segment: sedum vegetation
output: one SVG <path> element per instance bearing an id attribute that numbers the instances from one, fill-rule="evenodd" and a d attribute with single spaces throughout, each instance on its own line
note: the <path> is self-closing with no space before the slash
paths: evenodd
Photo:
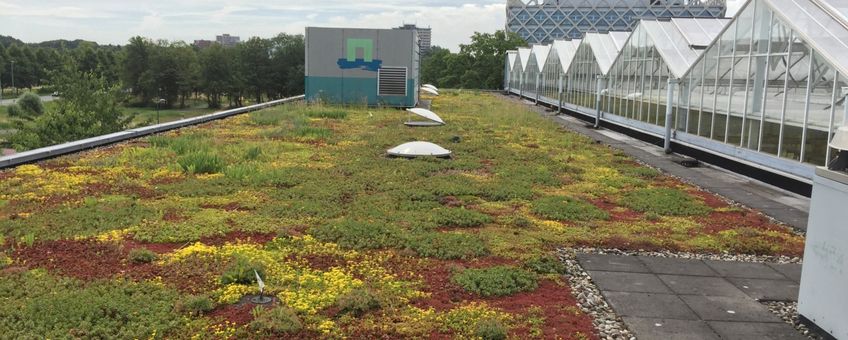
<path id="1" fill-rule="evenodd" d="M 800 255 L 804 239 L 752 211 L 739 208 L 637 163 L 621 153 L 564 130 L 520 105 L 488 94 L 445 91 L 432 108 L 449 122 L 440 128 L 412 129 L 402 126 L 407 114 L 393 109 L 288 105 L 0 172 L 0 327 L 11 337 L 189 338 L 298 337 L 314 338 L 517 337 L 593 338 L 591 318 L 575 307 L 569 288 L 559 276 L 565 270 L 553 255 L 556 247 L 607 247 L 701 252 Z M 384 157 L 385 150 L 411 140 L 430 140 L 454 151 L 454 159 L 395 159 Z M 246 296 L 258 293 L 255 274 L 259 272 L 274 303 L 254 310 Z"/>

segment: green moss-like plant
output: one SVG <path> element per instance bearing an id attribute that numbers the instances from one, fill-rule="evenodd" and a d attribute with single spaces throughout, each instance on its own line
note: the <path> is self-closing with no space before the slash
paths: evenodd
<path id="1" fill-rule="evenodd" d="M 249 327 L 253 330 L 262 332 L 268 335 L 276 335 L 296 332 L 302 329 L 303 325 L 300 319 L 292 309 L 286 306 L 277 306 L 272 309 L 259 312 L 257 317 L 250 323 Z"/>
<path id="2" fill-rule="evenodd" d="M 587 202 L 573 198 L 561 196 L 548 196 L 536 200 L 532 202 L 531 207 L 533 213 L 547 219 L 556 220 L 580 221 L 599 220 L 604 220 L 609 219 L 609 214 L 597 207 Z"/>
<path id="3" fill-rule="evenodd" d="M 478 322 L 475 328 L 474 335 L 479 338 L 485 340 L 505 340 L 507 337 L 507 330 L 505 326 L 499 320 L 492 318 L 488 318 Z"/>
<path id="4" fill-rule="evenodd" d="M 176 302 L 175 308 L 178 312 L 187 313 L 194 315 L 199 315 L 209 311 L 215 308 L 215 303 L 209 296 L 203 295 L 187 295 Z"/>
<path id="5" fill-rule="evenodd" d="M 400 230 L 396 227 L 389 225 L 363 222 L 353 221 L 338 222 L 330 223 L 310 229 L 310 234 L 322 241 L 336 243 L 342 247 L 349 249 L 380 249 L 392 247 L 396 247 L 402 243 L 401 234 Z"/>
<path id="6" fill-rule="evenodd" d="M 340 313 L 347 314 L 351 314 L 357 317 L 359 317 L 372 310 L 379 309 L 381 304 L 373 292 L 365 288 L 358 288 L 353 290 L 349 293 L 339 298 L 337 303 L 340 309 Z"/>
<path id="7" fill-rule="evenodd" d="M 150 263 L 157 259 L 157 254 L 150 250 L 143 248 L 137 248 L 129 251 L 129 258 L 131 262 L 136 263 Z"/>
<path id="8" fill-rule="evenodd" d="M 482 296 L 505 296 L 524 291 L 531 291 L 536 289 L 538 285 L 536 275 L 526 270 L 508 266 L 495 266 L 495 267 L 476 269 L 467 269 L 460 272 L 452 277 L 452 281 L 466 290 Z"/>
<path id="9" fill-rule="evenodd" d="M 487 255 L 489 251 L 484 242 L 478 237 L 471 235 L 456 233 L 427 232 L 411 236 L 407 242 L 407 247 L 421 256 L 428 257 L 433 257 L 441 259 L 467 259 Z"/>
<path id="10" fill-rule="evenodd" d="M 626 193 L 621 199 L 620 204 L 631 209 L 639 212 L 650 213 L 667 216 L 686 216 L 703 215 L 708 213 L 712 210 L 699 200 L 680 190 L 669 188 L 645 188 L 636 190 Z"/>
<path id="11" fill-rule="evenodd" d="M 542 257 L 537 257 L 525 262 L 524 266 L 528 269 L 539 274 L 564 274 L 567 268 L 564 263 L 558 259 L 550 256 L 544 256 Z"/>
<path id="12" fill-rule="evenodd" d="M 474 210 L 463 208 L 443 208 L 432 211 L 434 221 L 437 225 L 445 227 L 476 227 L 491 222 L 492 218 L 488 215 Z"/>

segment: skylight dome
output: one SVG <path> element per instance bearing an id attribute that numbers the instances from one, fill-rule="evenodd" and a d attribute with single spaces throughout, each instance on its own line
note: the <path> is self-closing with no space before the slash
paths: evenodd
<path id="1" fill-rule="evenodd" d="M 438 91 L 438 88 L 433 85 L 429 84 L 426 84 L 422 85 L 422 87 L 427 88 L 429 88 L 435 91 Z"/>
<path id="2" fill-rule="evenodd" d="M 434 90 L 430 88 L 424 87 L 420 87 L 421 91 L 428 93 L 432 95 L 438 96 L 439 95 L 438 91 Z"/>
<path id="3" fill-rule="evenodd" d="M 387 151 L 388 155 L 398 157 L 410 158 L 425 157 L 431 157 L 446 158 L 451 156 L 452 152 L 438 145 L 428 142 L 416 141 L 414 142 L 405 143 Z"/>
<path id="4" fill-rule="evenodd" d="M 445 122 L 435 113 L 429 110 L 421 108 L 412 108 L 406 110 L 411 113 L 427 119 L 429 121 L 412 121 L 412 120 L 405 122 L 405 125 L 410 126 L 438 126 L 445 125 Z"/>

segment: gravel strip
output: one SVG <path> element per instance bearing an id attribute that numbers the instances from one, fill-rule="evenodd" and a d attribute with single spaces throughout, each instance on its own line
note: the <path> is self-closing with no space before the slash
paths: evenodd
<path id="1" fill-rule="evenodd" d="M 576 250 L 565 248 L 558 248 L 557 253 L 560 260 L 566 265 L 567 271 L 566 275 L 579 306 L 583 312 L 589 314 L 592 318 L 595 328 L 599 335 L 600 339 L 611 340 L 635 340 L 636 338 L 627 328 L 622 320 L 617 316 L 613 310 L 604 299 L 600 291 L 591 280 L 590 276 L 580 265 L 576 257 Z"/>
<path id="2" fill-rule="evenodd" d="M 802 264 L 802 258 L 798 257 L 781 256 L 759 255 L 733 254 L 728 253 L 720 254 L 708 254 L 681 252 L 665 251 L 629 251 L 616 249 L 596 248 L 580 248 L 575 250 L 583 253 L 638 256 L 647 256 L 671 258 L 692 259 L 708 260 L 729 261 L 768 263 L 791 263 Z"/>
<path id="3" fill-rule="evenodd" d="M 790 324 L 803 335 L 810 339 L 817 340 L 824 340 L 825 338 L 812 331 L 806 326 L 799 322 L 799 315 L 797 309 L 797 302 L 785 301 L 763 301 L 762 303 L 767 306 L 770 311 L 780 317 L 785 322 Z"/>

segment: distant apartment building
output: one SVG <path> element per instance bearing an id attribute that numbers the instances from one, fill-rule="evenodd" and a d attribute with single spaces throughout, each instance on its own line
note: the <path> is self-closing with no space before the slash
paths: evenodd
<path id="1" fill-rule="evenodd" d="M 216 42 L 209 40 L 194 40 L 194 41 L 193 45 L 199 48 L 206 48 L 211 46 L 211 45 Z"/>
<path id="2" fill-rule="evenodd" d="M 240 43 L 240 36 L 232 36 L 228 34 L 224 34 L 222 35 L 218 35 L 215 40 L 194 40 L 193 45 L 199 48 L 206 48 L 216 43 L 221 45 L 224 47 L 233 47 Z"/>
<path id="3" fill-rule="evenodd" d="M 232 47 L 240 43 L 240 37 L 238 36 L 232 36 L 228 34 L 222 34 L 224 35 L 220 35 L 216 36 L 216 42 L 220 44 L 225 47 Z"/>
<path id="4" fill-rule="evenodd" d="M 419 45 L 421 53 L 426 53 L 430 51 L 431 47 L 431 28 L 424 28 L 418 27 L 414 24 L 405 24 L 394 29 L 407 30 L 417 30 L 418 33 Z"/>
<path id="5" fill-rule="evenodd" d="M 559 39 L 579 39 L 587 32 L 631 31 L 640 19 L 675 18 L 723 18 L 726 12 L 726 0 L 526 0 L 507 0 L 506 17 L 506 30 L 518 34 L 530 44 L 547 44 Z"/>

